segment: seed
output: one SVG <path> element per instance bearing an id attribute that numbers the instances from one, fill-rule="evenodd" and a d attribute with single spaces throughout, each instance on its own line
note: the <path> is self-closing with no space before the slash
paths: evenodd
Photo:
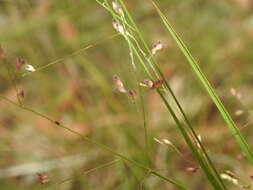
<path id="1" fill-rule="evenodd" d="M 25 68 L 25 70 L 29 71 L 27 72 L 32 72 L 36 71 L 34 67 L 31 65 L 26 65 Z"/>
<path id="2" fill-rule="evenodd" d="M 157 52 L 158 51 L 163 49 L 164 47 L 162 43 L 160 42 L 162 41 L 158 41 L 154 43 L 152 47 L 152 53 L 154 56 Z"/>
<path id="3" fill-rule="evenodd" d="M 137 94 L 136 90 L 132 89 L 133 90 L 129 90 L 129 94 L 133 102 L 135 102 L 137 98 Z"/>
<path id="4" fill-rule="evenodd" d="M 184 170 L 191 173 L 193 173 L 197 172 L 199 168 L 195 167 L 189 167 Z"/>
<path id="5" fill-rule="evenodd" d="M 114 1 L 112 2 L 112 6 L 115 11 L 116 12 L 121 15 L 123 16 L 124 14 L 123 10 L 119 3 L 118 3 Z"/>
<path id="6" fill-rule="evenodd" d="M 25 95 L 24 90 L 21 90 L 18 94 L 19 97 L 24 98 Z"/>
<path id="7" fill-rule="evenodd" d="M 45 183 L 49 182 L 48 176 L 44 174 L 40 173 L 37 173 L 37 176 L 41 184 L 45 184 Z"/>
<path id="8" fill-rule="evenodd" d="M 15 67 L 16 65 L 16 70 L 19 71 L 22 67 L 25 63 L 26 65 L 26 61 L 23 59 L 19 57 L 16 59 L 16 63 Z"/>
<path id="9" fill-rule="evenodd" d="M 123 35 L 124 34 L 124 30 L 123 26 L 118 23 L 117 21 L 113 20 L 112 23 L 113 26 L 116 31 Z"/>
<path id="10" fill-rule="evenodd" d="M 114 89 L 119 92 L 124 93 L 128 92 L 125 90 L 127 89 L 125 89 L 123 84 L 119 77 L 115 75 L 113 78 L 113 79 L 115 83 L 115 88 Z"/>

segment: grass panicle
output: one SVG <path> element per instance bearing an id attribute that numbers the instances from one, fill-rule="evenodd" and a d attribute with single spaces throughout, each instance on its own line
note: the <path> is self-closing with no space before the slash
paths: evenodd
<path id="1" fill-rule="evenodd" d="M 0 49 L 0 59 L 4 75 L 2 79 L 6 80 L 0 99 L 7 104 L 11 104 L 15 109 L 10 111 L 4 107 L 0 123 L 6 126 L 16 122 L 8 122 L 20 120 L 25 122 L 17 122 L 20 126 L 27 123 L 22 114 L 38 116 L 39 126 L 43 124 L 44 120 L 51 126 L 75 135 L 78 141 L 87 143 L 87 150 L 102 149 L 101 153 L 96 151 L 96 156 L 93 161 L 82 159 L 90 165 L 88 170 L 72 171 L 74 175 L 55 181 L 51 173 L 43 173 L 52 169 L 44 170 L 37 169 L 40 184 L 32 185 L 31 189 L 54 189 L 66 182 L 71 182 L 71 188 L 93 186 L 93 179 L 85 181 L 79 181 L 82 176 L 110 166 L 115 165 L 109 172 L 116 171 L 117 175 L 108 175 L 108 171 L 101 172 L 106 182 L 102 189 L 116 186 L 122 189 L 133 189 L 137 184 L 139 189 L 173 186 L 175 189 L 190 190 L 192 186 L 218 190 L 227 190 L 229 183 L 243 189 L 249 189 L 253 187 L 247 182 L 235 171 L 237 166 L 223 172 L 221 168 L 232 165 L 232 158 L 230 163 L 226 163 L 226 158 L 216 156 L 215 151 L 205 144 L 181 102 L 180 98 L 172 87 L 158 61 L 163 59 L 156 53 L 165 47 L 161 39 L 152 44 L 145 38 L 145 32 L 139 25 L 131 10 L 132 6 L 130 1 L 120 0 L 101 0 L 82 2 L 73 5 L 67 1 L 50 1 L 46 0 L 35 4 L 27 1 L 16 5 L 2 2 L 4 15 L 6 10 L 6 23 L 10 23 L 10 27 L 5 27 L 1 34 L 2 43 Z M 163 25 L 179 50 L 180 59 L 185 59 L 221 114 L 231 132 L 227 138 L 234 137 L 242 151 L 241 155 L 245 155 L 251 164 L 253 164 L 253 154 L 246 140 L 240 131 L 248 126 L 250 122 L 239 129 L 236 124 L 187 46 L 179 35 L 162 10 L 160 5 L 174 6 L 174 2 L 165 3 L 153 0 L 148 0 L 145 5 L 150 4 L 149 11 L 137 15 L 146 17 L 148 13 L 156 16 L 161 22 L 151 19 L 147 21 L 155 26 Z M 156 126 L 149 127 L 149 112 L 157 112 L 159 106 L 152 106 L 158 101 L 162 102 L 167 112 L 162 118 L 172 120 L 173 124 L 168 128 L 154 122 Z M 27 132 L 27 127 L 21 127 L 17 130 L 1 129 L 10 132 L 11 136 L 21 133 L 27 136 L 33 134 L 33 138 L 41 140 L 42 133 L 31 125 L 31 130 Z M 44 114 L 35 106 L 29 106 L 36 102 L 43 102 L 49 100 L 43 107 L 48 110 L 52 107 L 61 112 L 56 114 L 60 119 L 55 120 L 50 113 Z M 162 137 L 163 132 L 172 131 L 179 134 L 178 142 Z M 110 154 L 109 162 L 98 163 L 97 153 L 104 156 L 103 151 Z M 68 126 L 64 119 L 69 110 L 76 116 L 73 123 Z M 109 35 L 104 33 L 100 39 L 94 31 L 96 27 L 100 27 L 98 32 L 109 30 Z M 188 177 L 178 171 L 175 167 L 179 167 L 192 176 L 188 176 L 189 184 L 183 181 Z M 245 116 L 244 110 L 238 109 L 235 115 L 240 117 L 238 121 Z M 191 3 L 175 2 L 175 5 L 184 4 L 187 11 L 191 9 Z M 48 70 L 59 63 L 63 64 L 56 72 Z M 22 115 L 10 120 L 10 113 L 15 115 L 21 109 Z M 127 53 L 127 58 L 121 63 L 122 58 L 117 53 Z M 81 144 L 70 152 L 84 150 Z M 232 89 L 231 94 L 239 100 L 236 90 Z M 109 25 L 107 14 L 112 21 L 111 28 L 103 26 Z M 107 49 L 103 52 L 91 51 L 96 48 Z M 89 8 L 87 4 L 92 5 L 100 14 Z M 153 99 L 155 103 L 148 104 L 155 94 L 158 98 Z M 185 19 L 182 13 L 184 21 L 194 19 L 195 15 Z M 125 152 L 112 148 L 111 143 Z M 118 43 L 110 42 L 104 46 L 104 43 L 116 39 Z M 2 45 L 9 49 L 6 55 Z M 158 148 L 151 140 L 160 143 Z M 58 136 L 54 138 L 68 138 L 68 136 Z M 200 113 L 197 118 L 206 117 Z M 18 56 L 15 63 L 13 54 Z M 167 147 L 174 149 L 171 154 Z M 183 150 L 179 148 L 183 141 Z M 245 172 L 249 179 L 253 177 Z M 117 32 L 111 33 L 113 27 Z M 216 21 L 213 17 L 207 20 Z M 162 131 L 157 137 L 155 133 Z M 174 23 L 181 19 L 175 18 Z M 107 130 L 100 130 L 105 126 Z M 200 169 L 200 173 L 193 174 Z M 166 172 L 172 174 L 167 177 Z M 29 79 L 34 76 L 36 80 Z M 20 20 L 15 17 L 20 15 Z M 16 42 L 21 42 L 14 47 Z M 96 179 L 101 179 L 99 174 Z M 31 97 L 37 97 L 31 101 Z M 215 128 L 209 130 L 215 132 Z M 17 146 L 14 142 L 12 147 Z M 142 3 L 141 0 L 135 3 Z M 207 37 L 205 32 L 203 37 Z M 40 84 L 40 88 L 35 84 Z M 52 84 L 51 79 L 55 80 Z"/>
<path id="2" fill-rule="evenodd" d="M 165 81 L 164 90 L 165 88 L 165 93 L 157 87 L 158 94 L 159 94 L 175 122 L 177 126 L 193 154 L 198 161 L 201 167 L 205 173 L 208 179 L 215 189 L 226 189 L 224 184 L 214 166 L 205 149 L 198 138 L 187 117 L 175 95 L 158 66 L 149 47 L 145 41 L 141 32 L 138 28 L 123 1 L 119 0 L 120 4 L 123 8 L 125 16 L 121 16 L 121 19 L 118 19 L 118 15 L 114 12 L 109 3 L 105 0 L 102 4 L 100 0 L 99 2 L 101 4 L 110 12 L 116 22 L 120 25 L 124 26 L 124 32 L 121 32 L 121 34 L 126 41 L 130 49 L 134 54 L 137 61 L 141 65 L 143 69 L 151 80 L 154 81 L 162 79 Z M 165 96 L 169 93 L 173 98 L 181 113 L 185 119 L 187 128 L 181 123 L 172 107 Z M 200 149 L 197 148 L 194 142 L 198 142 L 200 145 Z M 132 27 L 127 28 L 128 25 L 131 25 Z M 142 48 L 139 47 L 144 47 L 144 51 Z M 131 29 L 134 28 L 134 30 Z"/>

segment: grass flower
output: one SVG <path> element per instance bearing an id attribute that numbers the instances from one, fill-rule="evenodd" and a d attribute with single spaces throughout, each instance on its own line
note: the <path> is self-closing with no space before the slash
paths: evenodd
<path id="1" fill-rule="evenodd" d="M 114 1 L 112 2 L 112 6 L 116 13 L 117 13 L 122 16 L 124 15 L 124 13 L 122 7 L 119 5 L 120 4 Z"/>
<path id="2" fill-rule="evenodd" d="M 152 46 L 152 53 L 154 56 L 157 52 L 158 51 L 162 50 L 164 47 L 162 43 L 160 42 L 162 41 L 159 41 L 155 42 Z"/>
<path id="3" fill-rule="evenodd" d="M 48 176 L 44 174 L 40 173 L 37 173 L 37 177 L 41 184 L 44 184 L 49 182 Z"/>
<path id="4" fill-rule="evenodd" d="M 133 90 L 129 90 L 129 94 L 133 102 L 135 102 L 137 98 L 137 94 L 136 90 L 132 89 Z"/>
<path id="5" fill-rule="evenodd" d="M 19 71 L 22 67 L 22 66 L 26 64 L 26 60 L 23 59 L 19 57 L 16 59 L 16 63 L 15 66 L 17 71 Z"/>
<path id="6" fill-rule="evenodd" d="M 29 72 L 33 72 L 36 71 L 34 67 L 31 65 L 26 65 L 25 68 L 25 70 Z"/>
<path id="7" fill-rule="evenodd" d="M 196 173 L 197 172 L 199 168 L 195 167 L 188 167 L 184 170 L 187 172 L 192 173 Z"/>
<path id="8" fill-rule="evenodd" d="M 127 92 L 125 88 L 123 83 L 118 76 L 115 75 L 113 78 L 115 85 L 114 91 L 115 90 L 122 93 L 126 93 Z"/>
<path id="9" fill-rule="evenodd" d="M 24 90 L 20 90 L 22 91 L 18 92 L 18 95 L 20 98 L 24 98 L 25 95 Z"/>
<path id="10" fill-rule="evenodd" d="M 113 20 L 112 23 L 113 26 L 116 31 L 123 35 L 124 35 L 124 29 L 122 25 L 117 22 L 118 21 Z"/>

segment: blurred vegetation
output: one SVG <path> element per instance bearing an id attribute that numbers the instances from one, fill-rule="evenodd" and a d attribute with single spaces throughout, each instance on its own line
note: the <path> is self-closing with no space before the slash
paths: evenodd
<path id="1" fill-rule="evenodd" d="M 2 61 L 0 69 L 0 95 L 17 102 L 13 78 L 14 74 L 17 88 L 26 92 L 22 102 L 27 106 L 51 118 L 88 137 L 111 147 L 115 150 L 141 163 L 147 163 L 145 152 L 143 122 L 140 105 L 132 102 L 130 98 L 114 91 L 113 75 L 118 74 L 128 89 L 136 88 L 137 82 L 133 74 L 127 43 L 113 30 L 111 16 L 95 0 L 6 0 L 0 2 L 0 42 L 5 52 L 6 62 Z M 117 158 L 93 145 L 84 142 L 77 136 L 61 129 L 44 119 L 10 104 L 0 100 L 0 151 L 0 189 L 9 190 L 42 189 L 46 188 L 68 190 L 93 189 L 171 189 L 175 187 L 125 162 L 118 160 L 107 166 L 84 175 L 85 171 L 113 161 Z M 252 89 L 253 8 L 253 3 L 249 0 L 222 0 L 218 1 L 206 0 L 162 0 L 157 2 L 189 47 L 237 123 L 242 129 L 242 133 L 253 148 L 253 130 L 251 129 L 253 101 L 251 97 Z M 160 39 L 167 47 L 155 56 L 161 68 L 187 113 L 194 127 L 208 151 L 219 172 L 231 171 L 239 177 L 243 184 L 251 184 L 252 170 L 208 95 L 205 92 L 173 40 L 169 36 L 150 1 L 136 0 L 124 0 L 150 45 Z M 199 167 L 194 159 L 159 97 L 155 91 L 144 89 L 143 93 L 149 140 L 149 155 L 155 168 L 166 176 L 178 179 L 192 189 L 211 189 L 202 171 L 193 173 L 185 170 L 191 167 Z M 24 70 L 15 71 L 16 57 L 21 57 L 38 70 L 24 76 Z M 173 148 L 157 143 L 153 138 L 170 140 L 183 154 L 178 154 Z M 45 173 L 51 181 L 41 186 L 35 173 Z M 235 89 L 242 95 L 239 99 L 230 94 L 231 87 Z M 7 170 L 13 167 L 31 163 L 26 168 Z M 229 190 L 239 188 L 226 181 Z M 60 184 L 54 185 L 66 179 L 72 179 Z"/>

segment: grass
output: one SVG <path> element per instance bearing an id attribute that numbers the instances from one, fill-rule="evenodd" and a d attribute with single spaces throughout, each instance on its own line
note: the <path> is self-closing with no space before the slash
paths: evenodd
<path id="1" fill-rule="evenodd" d="M 189 51 L 187 47 L 178 35 L 164 15 L 154 2 L 152 0 L 152 2 L 166 27 L 178 45 L 180 49 L 186 58 L 188 62 L 203 85 L 217 107 L 228 126 L 231 130 L 242 150 L 244 152 L 248 159 L 251 164 L 253 164 L 253 154 L 248 144 L 238 128 L 227 110 L 221 101 L 205 75 L 192 55 Z"/>
<path id="2" fill-rule="evenodd" d="M 203 146 L 201 146 L 201 151 L 203 151 L 205 157 L 203 157 L 199 151 L 195 145 L 194 147 L 194 142 L 201 144 L 195 132 L 189 123 L 187 123 L 191 130 L 192 134 L 188 133 L 180 122 L 176 115 L 174 111 L 171 107 L 168 101 L 165 97 L 162 91 L 158 90 L 158 92 L 161 97 L 179 129 L 181 133 L 196 159 L 199 161 L 200 165 L 205 172 L 210 182 L 211 182 L 215 189 L 226 189 L 226 188 L 219 176 L 218 172 L 217 172 Z M 126 40 L 129 46 L 130 52 L 130 57 L 133 49 L 136 56 L 139 60 L 144 69 L 153 82 L 154 82 L 162 77 L 163 80 L 165 80 L 164 76 L 163 76 L 161 71 L 156 64 L 151 62 L 150 60 L 153 56 L 151 51 L 148 47 L 143 38 L 141 33 L 135 24 L 132 18 L 126 8 L 124 3 L 121 0 L 121 4 L 125 11 L 130 21 L 138 35 L 147 51 L 147 56 L 144 52 L 142 56 L 141 54 L 144 50 L 139 50 L 139 53 L 137 50 L 140 46 L 132 33 L 128 32 L 126 26 L 131 24 L 127 23 L 123 15 L 120 20 L 118 19 L 117 22 L 123 25 L 125 25 L 124 30 L 126 30 L 122 34 Z M 186 121 L 188 120 L 172 90 L 167 82 L 165 82 L 168 89 L 169 89 L 167 93 L 169 93 L 172 95 L 180 110 L 185 117 Z M 106 7 L 114 17 L 114 19 L 117 19 L 114 12 L 110 8 L 109 3 L 106 1 L 99 4 L 104 5 L 108 7 Z M 159 73 L 158 78 L 154 79 L 154 78 L 143 60 L 144 59 L 148 64 L 149 62 L 150 67 L 155 74 Z M 131 38 L 134 38 L 133 42 L 131 44 Z M 134 69 L 136 69 L 136 67 L 133 63 Z M 193 140 L 191 140 L 191 135 L 193 136 Z M 134 42 L 137 42 L 135 47 Z M 132 63 L 136 61 L 132 61 Z"/>
<path id="3" fill-rule="evenodd" d="M 82 140 L 95 145 L 100 148 L 112 154 L 113 155 L 118 157 L 123 160 L 128 162 L 133 165 L 139 168 L 143 169 L 156 176 L 157 176 L 162 179 L 173 184 L 179 188 L 184 190 L 188 190 L 188 188 L 182 184 L 181 183 L 169 178 L 162 175 L 156 171 L 141 164 L 121 154 L 114 151 L 114 150 L 107 146 L 96 141 L 94 141 L 73 130 L 70 128 L 63 125 L 59 122 L 52 119 L 47 116 L 40 113 L 32 109 L 21 104 L 17 104 L 14 102 L 10 100 L 5 98 L 6 97 L 1 97 L 1 99 L 5 100 L 5 101 L 14 105 L 21 108 L 22 109 L 30 112 L 51 122 L 57 126 L 67 131 L 76 135 L 80 136 Z"/>
<path id="4" fill-rule="evenodd" d="M 3 81 L 1 96 L 1 131 L 2 135 L 1 146 L 3 152 L 0 163 L 7 168 L 17 164 L 35 162 L 43 164 L 45 160 L 59 158 L 59 161 L 66 156 L 84 153 L 84 164 L 72 163 L 64 169 L 55 167 L 33 170 L 46 174 L 49 179 L 48 183 L 40 186 L 35 173 L 26 174 L 19 177 L 5 178 L 0 183 L 0 187 L 6 189 L 83 189 L 201 189 L 239 189 L 251 188 L 250 169 L 248 162 L 237 156 L 243 153 L 251 163 L 250 141 L 248 145 L 245 139 L 251 137 L 252 131 L 249 126 L 251 101 L 244 99 L 231 99 L 229 92 L 232 76 L 220 81 L 225 73 L 229 71 L 227 66 L 219 65 L 219 73 L 211 74 L 213 68 L 217 67 L 217 59 L 224 59 L 220 45 L 233 41 L 233 31 L 226 36 L 222 21 L 226 19 L 226 11 L 238 13 L 222 1 L 214 5 L 211 1 L 199 4 L 194 1 L 185 2 L 177 1 L 155 3 L 151 1 L 144 4 L 138 0 L 134 6 L 131 2 L 121 0 L 117 1 L 123 9 L 124 13 L 120 14 L 112 8 L 111 1 L 105 0 L 72 3 L 66 0 L 51 2 L 15 4 L 4 3 L 2 9 L 12 23 L 0 32 L 0 39 L 5 52 L 5 59 L 2 60 L 1 77 Z M 192 67 L 195 75 L 202 83 L 220 111 L 232 133 L 228 132 L 205 92 L 201 91 L 187 68 L 182 64 L 185 60 L 178 47 Z M 131 95 L 113 91 L 114 85 L 112 78 L 115 74 L 120 77 L 126 89 L 138 91 L 136 102 Z M 36 72 L 15 71 L 15 57 L 22 57 L 35 67 Z M 218 91 L 231 113 L 240 109 L 243 114 L 235 119 L 243 125 L 247 122 L 247 127 L 238 128 L 231 116 L 219 98 Z M 168 48 L 153 56 L 151 45 L 157 38 L 163 42 L 168 43 Z M 159 7 L 170 10 L 168 15 L 189 45 L 193 47 L 191 53 Z M 232 57 L 236 60 L 252 60 L 244 53 L 246 49 L 235 49 L 240 57 Z M 147 78 L 158 85 L 151 88 L 143 88 L 138 84 Z M 123 27 L 120 33 L 113 31 L 111 24 L 112 18 Z M 206 21 L 218 23 L 208 31 L 201 30 Z M 208 63 L 202 71 L 193 57 L 195 54 L 200 56 L 200 62 Z M 235 81 L 243 86 L 244 75 L 239 72 Z M 202 7 L 203 12 L 197 13 L 193 7 Z M 19 96 L 20 89 L 25 91 L 25 99 Z M 208 17 L 214 11 L 220 11 L 218 16 Z M 194 27 L 185 30 L 190 21 L 194 23 Z M 233 135 L 242 149 L 236 148 Z M 219 81 L 215 83 L 215 91 L 209 81 Z M 245 45 L 246 41 L 242 37 L 238 41 Z M 248 111 L 239 105 L 246 103 Z M 180 11 L 185 20 L 178 17 Z M 168 31 L 175 43 L 167 36 Z M 42 14 L 42 20 L 35 15 Z M 200 103 L 193 102 L 195 97 Z M 11 159 L 4 159 L 8 154 Z M 215 39 L 214 33 L 220 40 Z M 244 90 L 250 87 L 245 86 Z"/>

